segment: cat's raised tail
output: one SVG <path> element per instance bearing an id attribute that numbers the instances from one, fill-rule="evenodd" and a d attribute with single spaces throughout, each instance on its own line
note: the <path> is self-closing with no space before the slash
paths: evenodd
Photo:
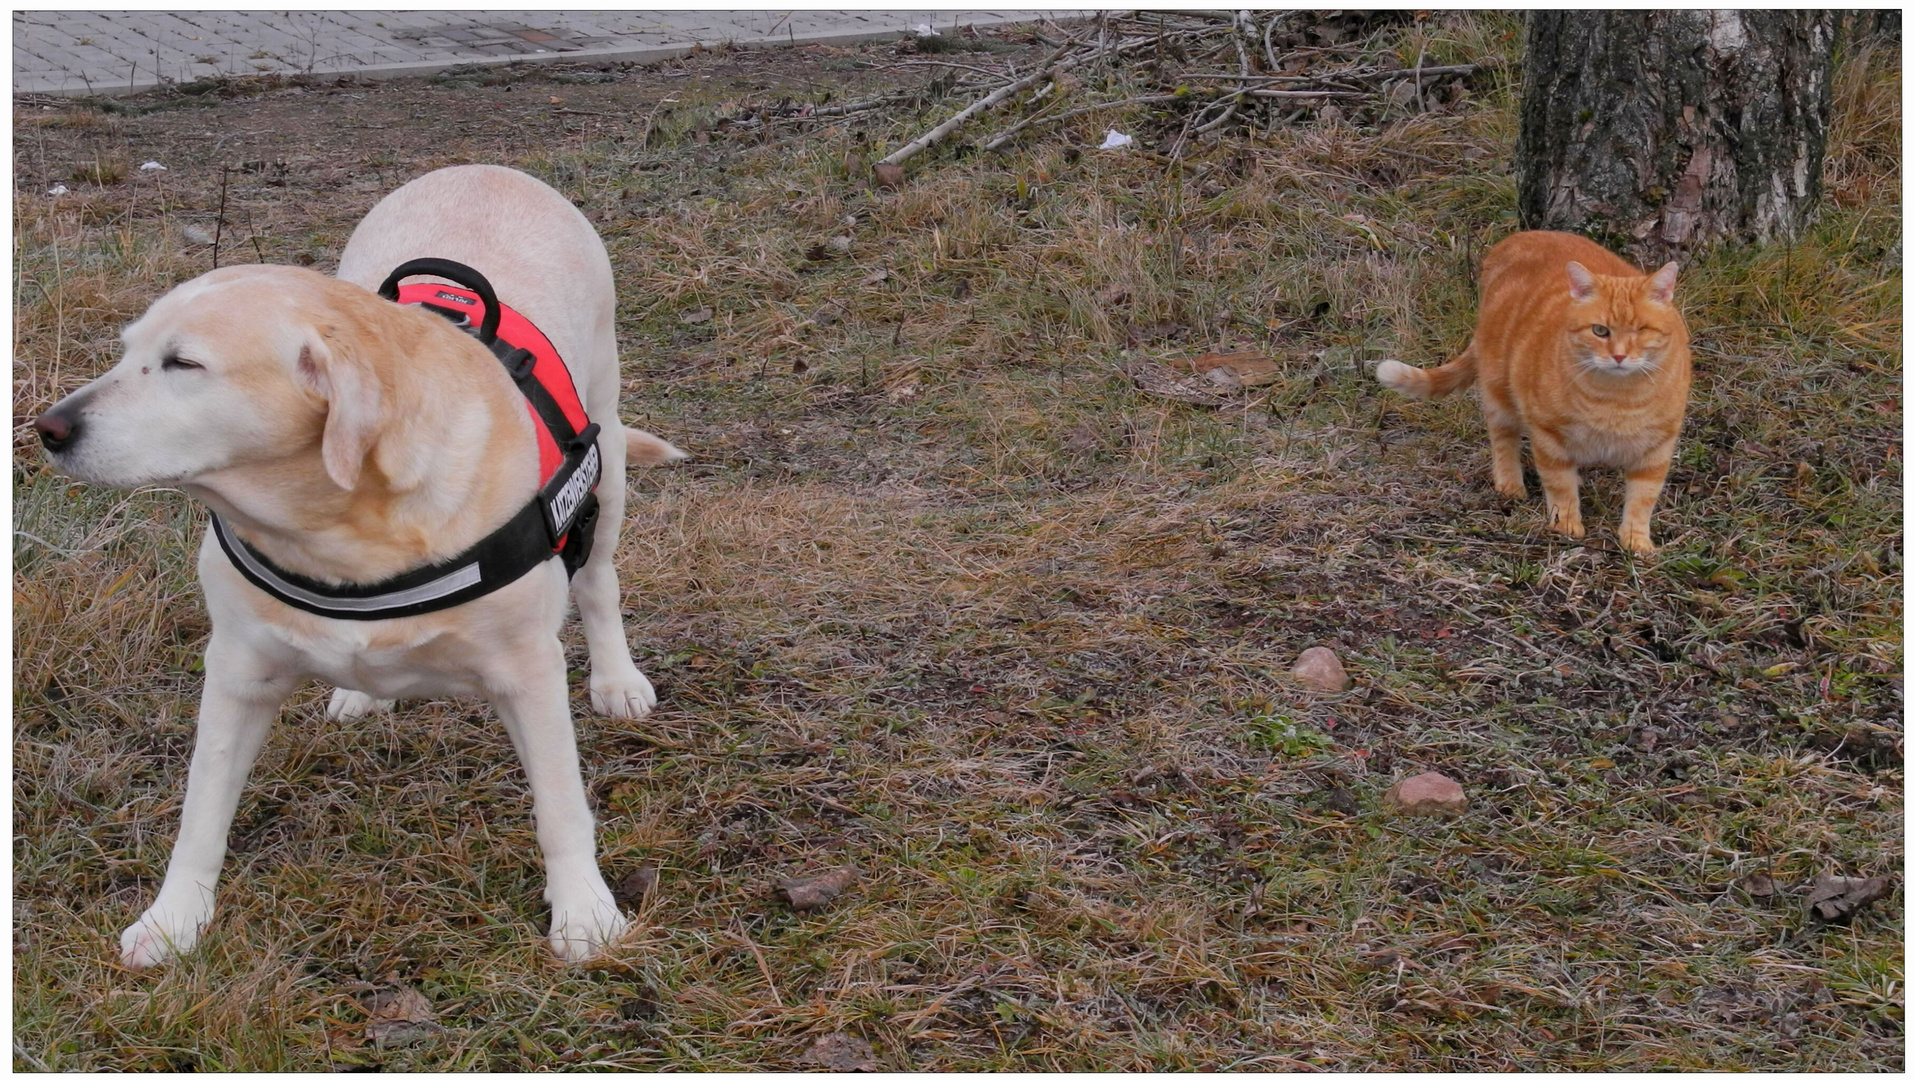
<path id="1" fill-rule="evenodd" d="M 1477 375 L 1473 344 L 1450 363 L 1431 369 L 1415 368 L 1392 359 L 1381 361 L 1375 372 L 1377 378 L 1384 386 L 1411 397 L 1420 398 L 1440 397 L 1469 386 L 1475 382 Z"/>

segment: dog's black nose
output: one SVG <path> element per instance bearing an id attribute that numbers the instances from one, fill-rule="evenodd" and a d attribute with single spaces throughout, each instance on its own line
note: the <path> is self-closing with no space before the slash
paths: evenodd
<path id="1" fill-rule="evenodd" d="M 34 422 L 34 426 L 39 435 L 43 445 L 49 452 L 57 452 L 65 448 L 73 439 L 77 433 L 77 424 L 55 412 L 47 412 L 38 417 Z"/>

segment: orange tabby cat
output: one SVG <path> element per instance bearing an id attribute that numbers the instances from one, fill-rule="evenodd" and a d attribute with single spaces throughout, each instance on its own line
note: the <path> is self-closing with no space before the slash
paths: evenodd
<path id="1" fill-rule="evenodd" d="M 1480 312 L 1471 345 L 1451 363 L 1425 371 L 1388 359 L 1377 368 L 1376 377 L 1386 386 L 1413 397 L 1442 396 L 1480 379 L 1483 411 L 1491 439 L 1492 473 L 1496 490 L 1514 499 L 1526 496 L 1520 461 L 1521 435 L 1528 435 L 1554 528 L 1573 537 L 1583 537 L 1578 488 L 1580 467 L 1603 465 L 1625 470 L 1627 482 L 1619 539 L 1626 549 L 1652 553 L 1649 518 L 1664 483 L 1684 414 L 1692 374 L 1687 330 L 1672 301 L 1677 266 L 1673 261 L 1647 276 L 1604 248 L 1579 236 L 1547 230 L 1514 234 L 1491 249 L 1482 264 Z"/>

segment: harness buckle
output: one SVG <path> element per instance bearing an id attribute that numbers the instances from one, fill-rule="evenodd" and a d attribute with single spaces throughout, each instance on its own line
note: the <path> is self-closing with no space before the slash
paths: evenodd
<path id="1" fill-rule="evenodd" d="M 599 500 L 594 492 L 588 492 L 579 508 L 575 520 L 566 534 L 565 544 L 558 554 L 569 578 L 575 575 L 579 568 L 583 566 L 591 552 L 595 535 L 595 528 L 599 515 Z"/>

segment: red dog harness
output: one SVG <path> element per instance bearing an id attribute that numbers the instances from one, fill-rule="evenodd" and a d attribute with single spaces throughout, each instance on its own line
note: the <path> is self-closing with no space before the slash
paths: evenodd
<path id="1" fill-rule="evenodd" d="M 234 565 L 253 584 L 291 606 L 322 616 L 363 620 L 406 617 L 458 606 L 503 587 L 556 554 L 573 575 L 589 556 L 598 510 L 595 490 L 600 476 L 599 425 L 589 421 L 564 361 L 543 333 L 520 313 L 499 303 L 488 281 L 474 269 L 452 261 L 426 258 L 409 261 L 393 271 L 378 292 L 401 304 L 415 304 L 446 317 L 475 335 L 502 363 L 525 398 L 537 433 L 541 473 L 540 491 L 511 520 L 457 557 L 365 585 L 330 585 L 278 568 L 213 515 L 215 536 Z M 402 278 L 423 275 L 445 278 L 460 284 L 423 283 L 400 286 Z"/>

